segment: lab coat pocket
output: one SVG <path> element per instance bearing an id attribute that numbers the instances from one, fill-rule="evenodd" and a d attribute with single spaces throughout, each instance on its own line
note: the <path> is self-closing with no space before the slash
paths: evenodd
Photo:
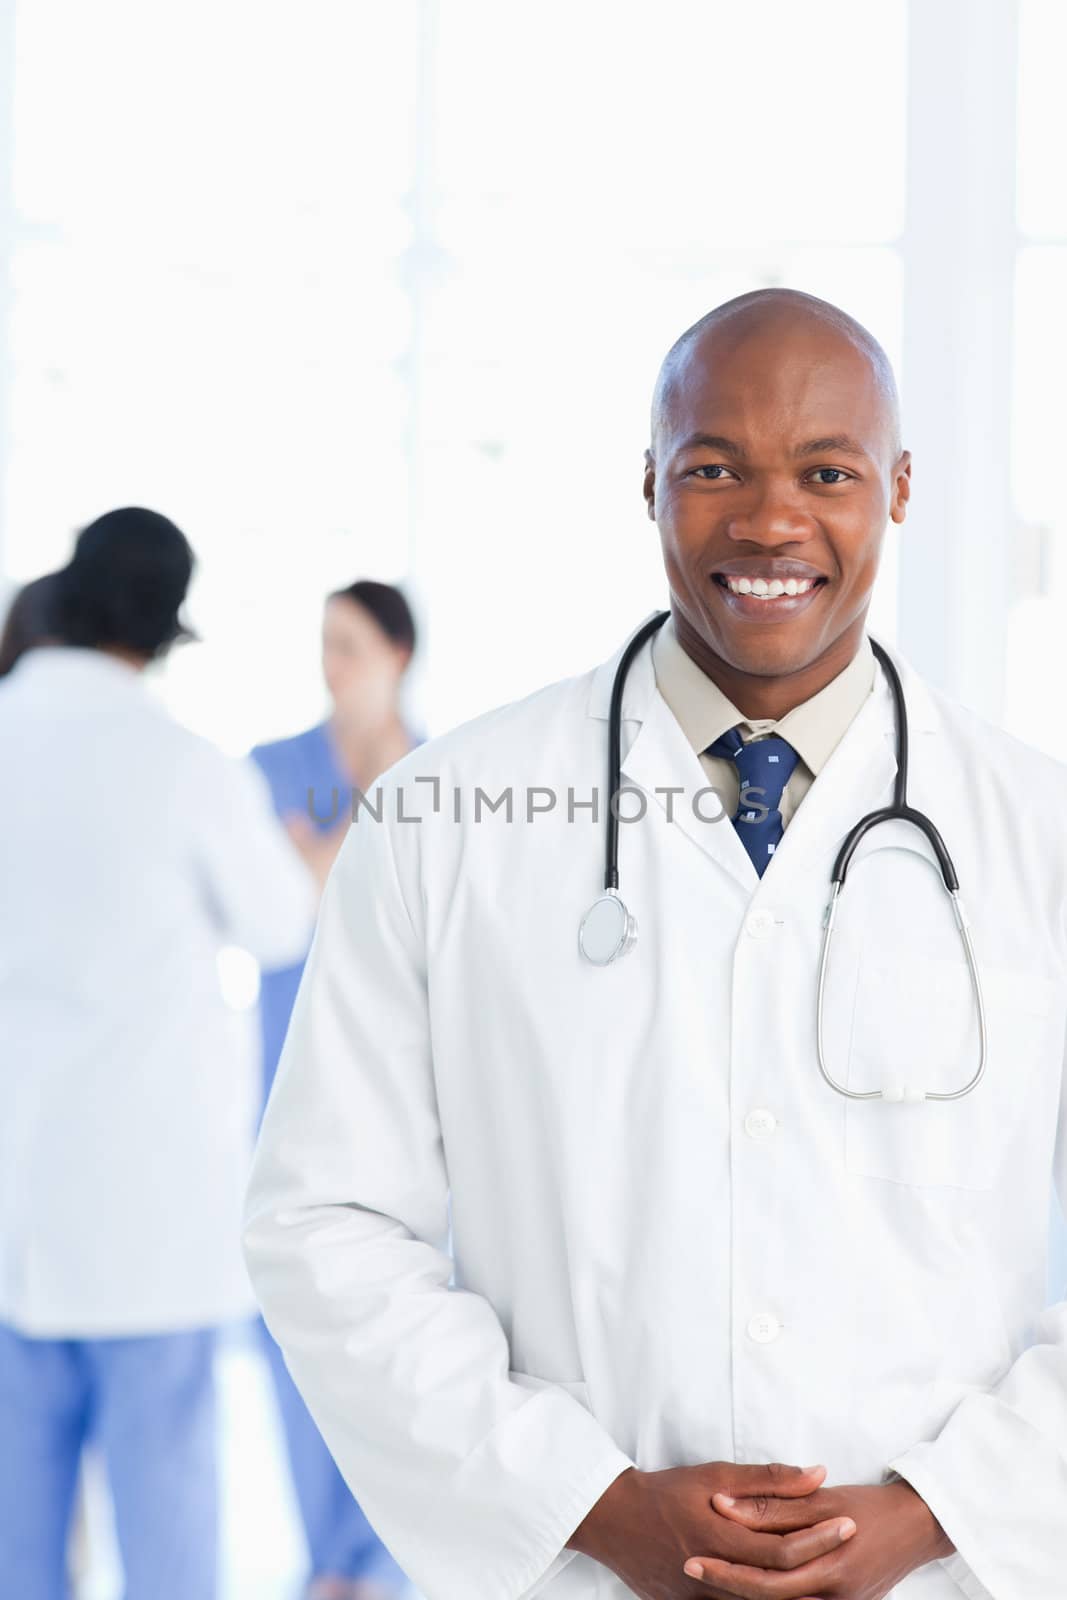
<path id="1" fill-rule="evenodd" d="M 959 1100 L 900 1103 L 847 1100 L 845 1107 L 845 1165 L 850 1172 L 909 1185 L 988 1190 L 996 1184 L 1004 1155 L 1025 1111 L 1029 1085 L 1042 1060 L 1058 1059 L 1053 1012 L 1058 990 L 1052 979 L 979 961 L 988 1035 L 986 1067 L 981 1081 Z M 957 960 L 929 957 L 861 958 L 857 973 L 846 1087 L 862 1091 L 894 1084 L 945 1092 L 961 1088 L 974 1075 L 979 1059 L 978 1017 L 969 972 L 962 956 Z"/>

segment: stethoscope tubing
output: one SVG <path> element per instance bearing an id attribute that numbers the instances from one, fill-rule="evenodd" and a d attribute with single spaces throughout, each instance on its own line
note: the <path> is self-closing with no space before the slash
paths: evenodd
<path id="1" fill-rule="evenodd" d="M 618 858 L 618 799 L 621 786 L 621 731 L 623 694 L 631 663 L 649 638 L 663 626 L 670 615 L 668 609 L 657 613 L 641 626 L 627 645 L 617 666 L 613 682 L 609 712 L 608 763 L 608 789 L 609 801 L 606 827 L 604 889 L 606 893 L 617 892 L 619 885 Z"/>
<path id="2" fill-rule="evenodd" d="M 850 829 L 840 847 L 832 870 L 831 896 L 824 915 L 818 970 L 816 1004 L 816 1052 L 821 1075 L 834 1091 L 852 1100 L 882 1100 L 909 1103 L 925 1100 L 957 1100 L 973 1090 L 985 1073 L 988 1052 L 986 1012 L 977 958 L 953 860 L 938 829 L 926 815 L 908 803 L 909 728 L 903 687 L 895 665 L 880 643 L 871 639 L 871 647 L 888 680 L 893 700 L 896 737 L 896 769 L 892 804 L 865 815 Z M 855 851 L 865 836 L 882 823 L 900 821 L 918 829 L 926 838 L 934 854 L 962 944 L 971 983 L 979 1026 L 979 1058 L 976 1070 L 966 1083 L 954 1091 L 933 1091 L 898 1083 L 867 1091 L 853 1090 L 835 1080 L 826 1062 L 824 1032 L 825 993 L 831 946 L 839 903 Z M 621 785 L 621 731 L 623 694 L 630 666 L 640 650 L 671 615 L 666 609 L 655 614 L 638 629 L 625 648 L 616 669 L 610 698 L 608 752 L 608 784 L 609 800 L 605 842 L 604 895 L 617 903 L 619 926 L 626 930 L 611 953 L 602 958 L 590 956 L 584 941 L 587 916 L 579 933 L 579 947 L 596 965 L 606 965 L 634 946 L 637 936 L 636 923 L 619 896 L 618 843 L 618 802 Z"/>

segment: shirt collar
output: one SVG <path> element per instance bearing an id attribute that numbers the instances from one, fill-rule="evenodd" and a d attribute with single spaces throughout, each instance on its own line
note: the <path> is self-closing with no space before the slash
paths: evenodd
<path id="1" fill-rule="evenodd" d="M 857 652 L 847 666 L 824 687 L 777 722 L 771 719 L 748 720 L 686 653 L 675 633 L 673 618 L 668 618 L 653 642 L 653 659 L 657 687 L 694 751 L 700 754 L 727 730 L 740 724 L 744 735 L 774 733 L 788 741 L 814 775 L 818 775 L 874 685 L 877 665 L 866 633 Z"/>
<path id="2" fill-rule="evenodd" d="M 146 694 L 144 674 L 122 659 L 102 650 L 86 647 L 49 644 L 31 647 L 19 658 L 6 681 L 10 683 L 62 683 L 65 689 L 95 684 L 110 685 L 142 696 Z"/>

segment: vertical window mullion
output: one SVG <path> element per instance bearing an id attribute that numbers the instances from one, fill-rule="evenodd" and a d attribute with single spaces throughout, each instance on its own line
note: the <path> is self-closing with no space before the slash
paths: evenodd
<path id="1" fill-rule="evenodd" d="M 900 640 L 903 651 L 938 685 L 994 719 L 1001 713 L 1013 516 L 1010 470 L 1011 391 L 1016 230 L 1016 74 L 1019 10 L 1014 0 L 944 0 L 937 7 L 913 0 L 909 12 L 908 208 L 903 245 L 904 296 L 903 385 L 907 440 L 915 456 L 913 505 L 902 535 L 900 583 Z"/>

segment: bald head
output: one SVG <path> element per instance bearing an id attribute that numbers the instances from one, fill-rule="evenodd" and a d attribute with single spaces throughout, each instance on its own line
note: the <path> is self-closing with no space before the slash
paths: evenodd
<path id="1" fill-rule="evenodd" d="M 657 456 L 659 442 L 675 415 L 678 400 L 695 366 L 714 376 L 720 366 L 724 380 L 734 358 L 769 348 L 796 351 L 805 347 L 813 367 L 836 363 L 851 370 L 853 381 L 862 381 L 864 368 L 884 423 L 887 452 L 894 461 L 900 453 L 899 399 L 893 371 L 882 346 L 859 322 L 832 304 L 797 290 L 774 288 L 748 292 L 713 309 L 684 332 L 666 354 L 656 382 L 651 413 L 651 451 Z"/>

